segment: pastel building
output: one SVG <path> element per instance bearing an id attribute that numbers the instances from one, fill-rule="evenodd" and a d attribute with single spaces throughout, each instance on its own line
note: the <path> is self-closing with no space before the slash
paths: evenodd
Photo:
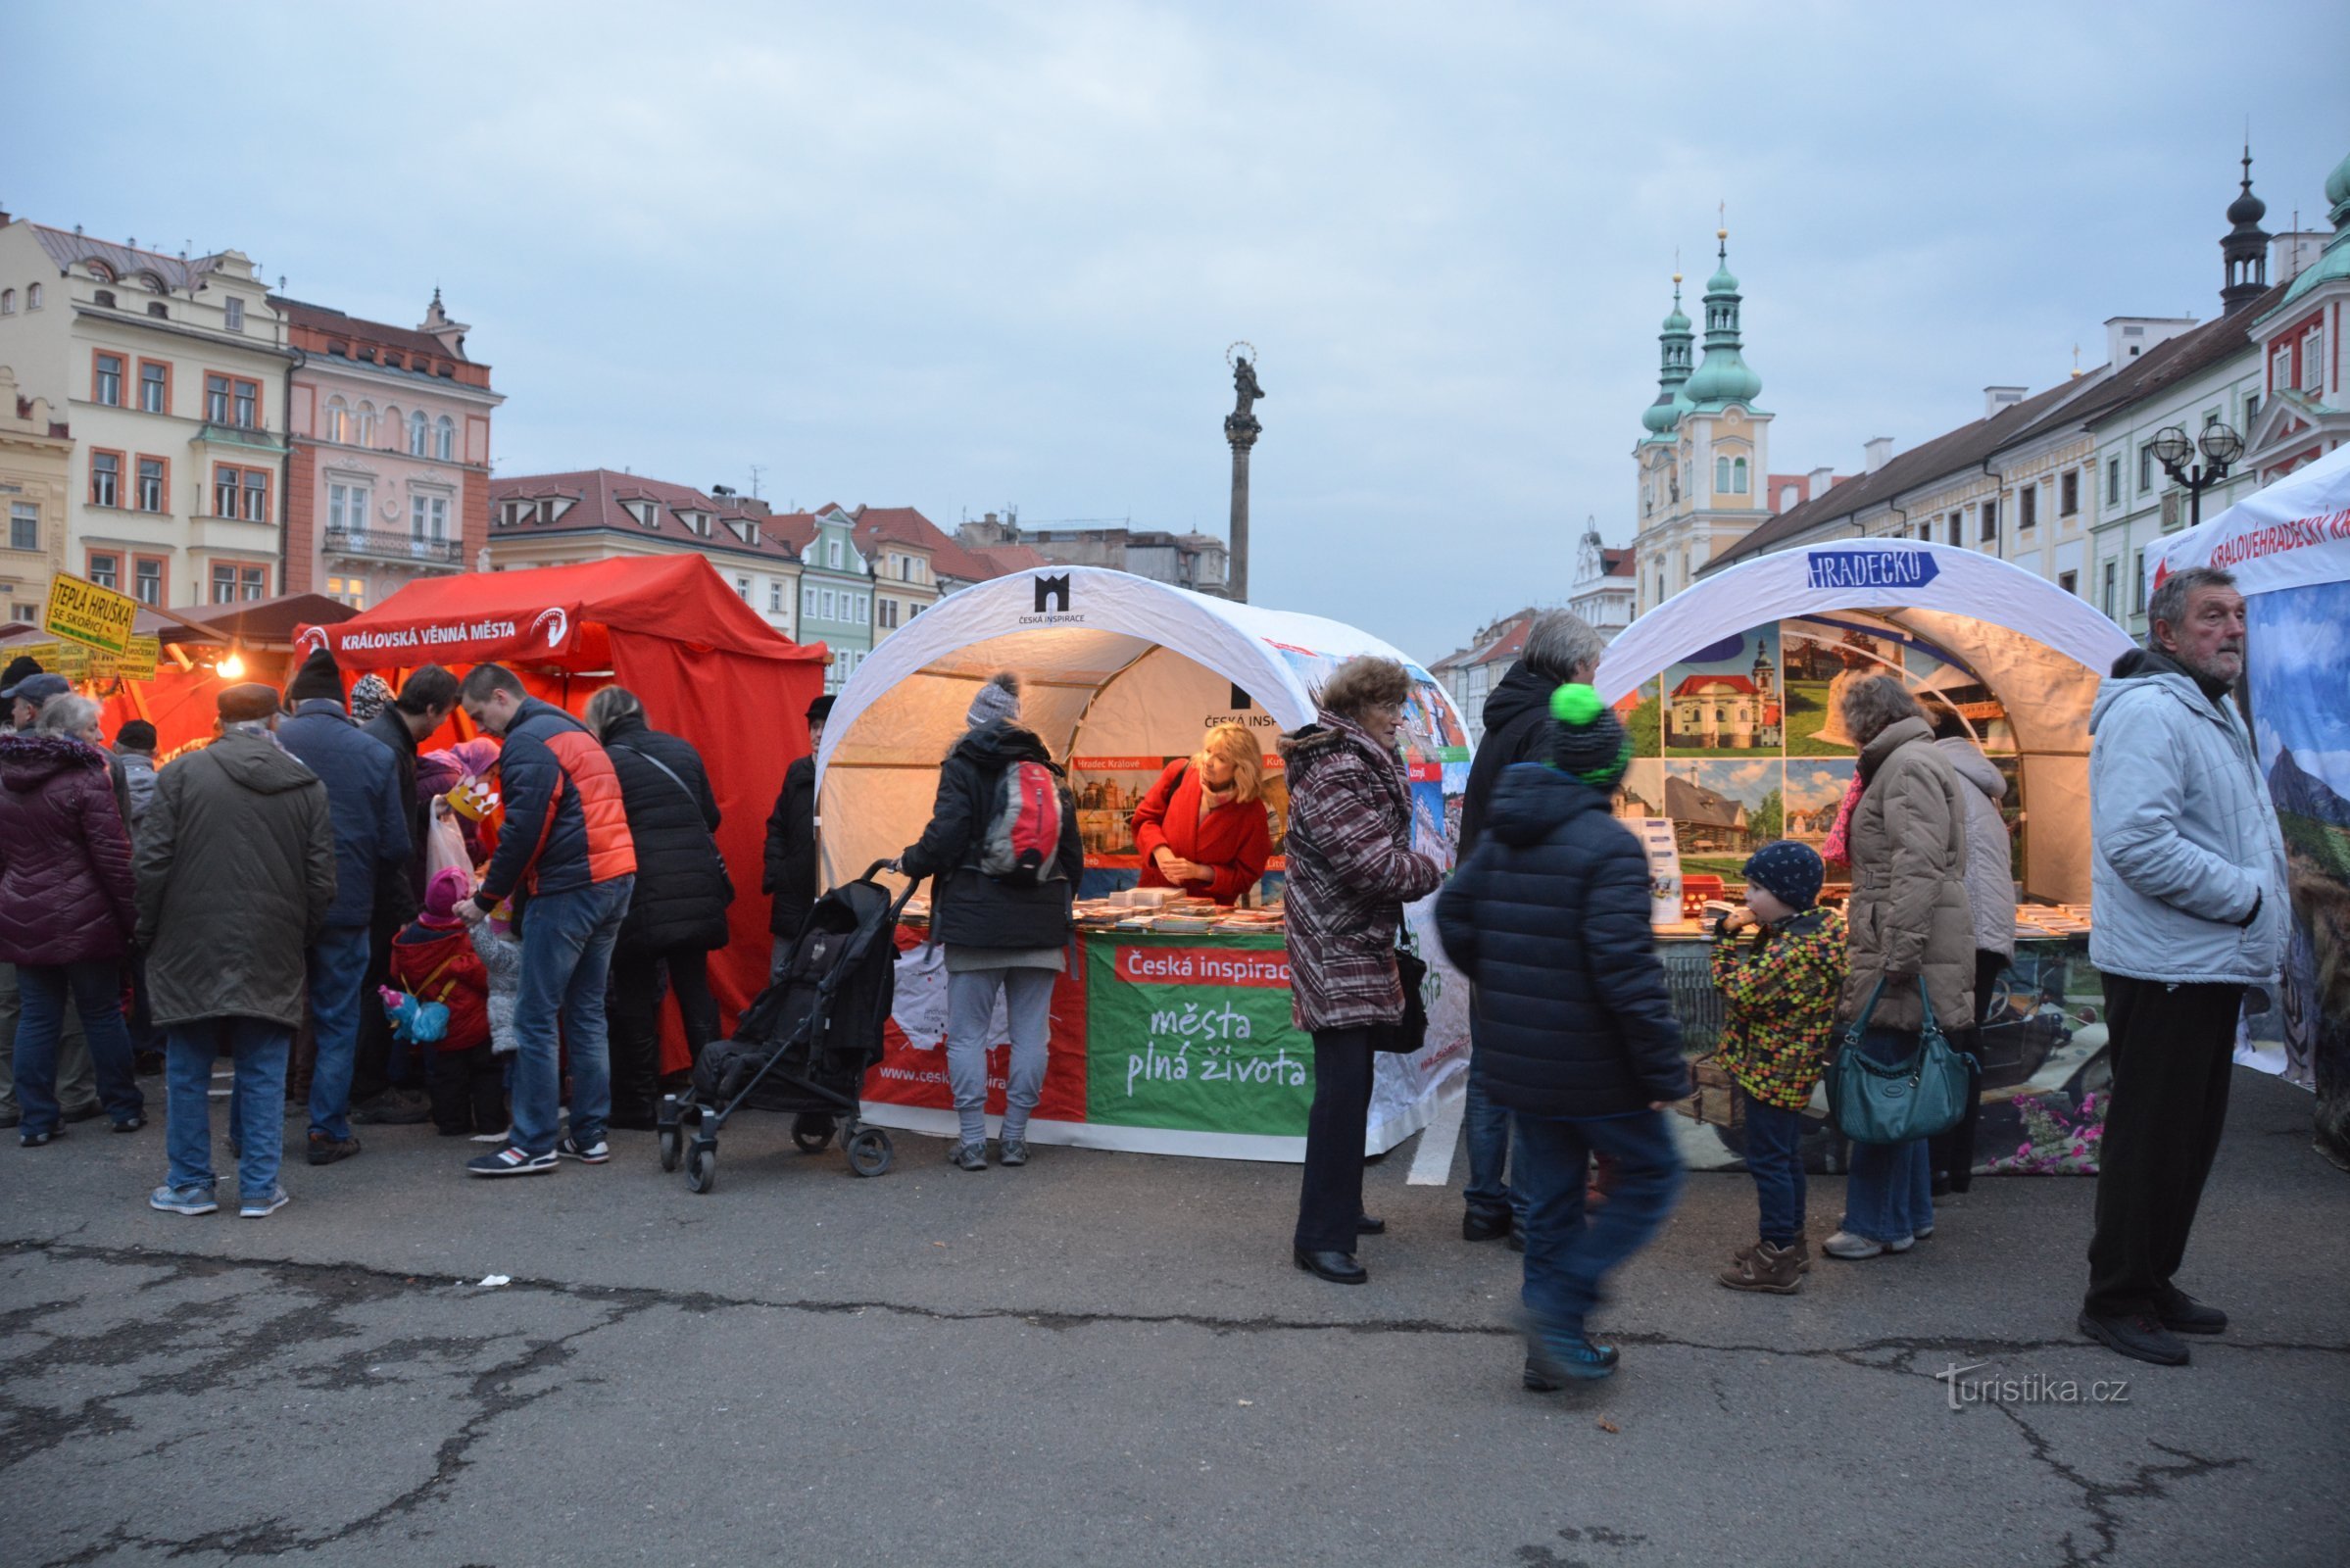
<path id="1" fill-rule="evenodd" d="M 824 690 L 837 693 L 872 649 L 875 579 L 869 560 L 857 541 L 857 517 L 835 504 L 811 513 L 777 514 L 772 525 L 796 550 L 800 560 L 799 596 L 800 642 L 824 642 L 832 652 Z"/>
<path id="2" fill-rule="evenodd" d="M 69 498 L 73 495 L 72 443 L 68 424 L 55 417 L 46 400 L 22 396 L 12 368 L 0 364 L 0 512 L 5 517 L 6 535 L 0 537 L 0 617 L 19 622 L 38 621 L 52 576 L 65 565 Z"/>
<path id="3" fill-rule="evenodd" d="M 491 412 L 504 400 L 490 386 L 490 368 L 467 357 L 465 324 L 449 318 L 436 289 L 421 324 L 412 329 L 363 319 L 323 306 L 272 297 L 297 356 L 291 377 L 285 592 L 318 592 L 360 609 L 373 604 L 420 576 L 455 573 L 476 565 L 490 534 Z"/>

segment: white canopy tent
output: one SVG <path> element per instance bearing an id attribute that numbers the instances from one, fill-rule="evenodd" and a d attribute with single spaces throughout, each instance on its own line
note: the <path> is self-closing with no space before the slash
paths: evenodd
<path id="1" fill-rule="evenodd" d="M 1883 539 L 1842 541 L 1766 555 L 1696 583 L 1637 621 L 1608 648 L 1594 680 L 1606 700 L 1620 701 L 1671 665 L 1727 635 L 1775 621 L 1858 612 L 1947 651 L 1972 668 L 2000 700 L 2013 726 L 2033 837 L 2029 890 L 2062 903 L 2086 903 L 2088 895 L 2087 719 L 2101 678 L 2131 643 L 2126 632 L 2081 597 L 1994 557 L 1957 547 Z"/>
<path id="2" fill-rule="evenodd" d="M 1445 710 L 1420 717 L 1466 734 L 1447 700 L 1415 662 L 1375 637 L 1336 621 L 1215 599 L 1102 567 L 1034 569 L 953 594 L 894 634 L 865 660 L 837 699 L 816 763 L 825 884 L 855 876 L 874 861 L 894 857 L 920 833 L 934 800 L 939 762 L 964 728 L 964 714 L 979 686 L 998 670 L 1016 670 L 1024 680 L 1023 719 L 1056 756 L 1180 756 L 1195 750 L 1209 723 L 1233 719 L 1264 730 L 1268 754 L 1277 733 L 1311 721 L 1320 679 L 1345 659 L 1370 654 L 1402 662 Z"/>

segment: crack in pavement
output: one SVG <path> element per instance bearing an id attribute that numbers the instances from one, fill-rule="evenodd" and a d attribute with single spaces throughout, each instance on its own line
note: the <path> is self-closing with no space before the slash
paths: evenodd
<path id="1" fill-rule="evenodd" d="M 2149 1446 L 2180 1462 L 2173 1464 L 2148 1463 L 2135 1466 L 2130 1480 L 2118 1483 L 2094 1482 L 2056 1454 L 2055 1446 L 2021 1415 L 2003 1403 L 1987 1400 L 2023 1434 L 2032 1458 L 2081 1493 L 2081 1502 L 2101 1544 L 2085 1557 L 2069 1530 L 2060 1542 L 2065 1554 L 2058 1568 L 2087 1568 L 2109 1561 L 2117 1547 L 2124 1521 L 2115 1505 L 2118 1501 L 2170 1500 L 2168 1481 L 2191 1479 L 2253 1464 L 2247 1455 L 2215 1460 L 2149 1439 Z"/>

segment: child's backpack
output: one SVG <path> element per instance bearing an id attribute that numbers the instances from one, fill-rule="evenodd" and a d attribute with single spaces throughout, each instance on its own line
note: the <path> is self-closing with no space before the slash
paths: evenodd
<path id="1" fill-rule="evenodd" d="M 981 841 L 978 865 L 982 873 L 1013 886 L 1035 887 L 1062 876 L 1057 864 L 1062 829 L 1062 806 L 1057 774 L 1046 763 L 1023 760 L 1005 766 L 997 784 L 995 808 Z"/>
<path id="2" fill-rule="evenodd" d="M 452 980 L 433 1001 L 416 994 L 382 986 L 379 991 L 389 1020 L 397 1037 L 413 1044 L 436 1044 L 445 1039 L 451 1015 L 446 999 L 457 983 Z M 455 960 L 453 956 L 436 967 L 417 988 L 418 992 L 429 990 Z"/>

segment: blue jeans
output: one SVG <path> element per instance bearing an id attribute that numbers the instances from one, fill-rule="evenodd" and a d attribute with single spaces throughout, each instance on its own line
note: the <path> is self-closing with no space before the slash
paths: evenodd
<path id="1" fill-rule="evenodd" d="M 293 1030 L 272 1020 L 232 1016 L 176 1023 L 168 1027 L 166 1052 L 168 1180 L 171 1187 L 215 1187 L 217 1180 L 212 1164 L 209 1098 L 219 1045 L 225 1032 L 233 1053 L 234 1067 L 230 1126 L 238 1145 L 240 1195 L 269 1195 L 277 1185 L 283 1139 L 283 1095 Z"/>
<path id="2" fill-rule="evenodd" d="M 1645 1110 L 1618 1117 L 1570 1120 L 1518 1115 L 1515 1125 L 1518 1186 L 1528 1201 L 1523 1303 L 1544 1328 L 1582 1334 L 1586 1316 L 1598 1301 L 1604 1277 L 1653 1237 L 1671 1211 L 1682 1181 L 1684 1167 L 1662 1111 Z M 1593 1152 L 1611 1155 L 1618 1165 L 1617 1183 L 1608 1200 L 1593 1213 L 1586 1212 L 1585 1192 L 1588 1169 Z"/>
<path id="3" fill-rule="evenodd" d="M 581 889 L 533 897 L 524 908 L 521 967 L 513 1026 L 517 1047 L 512 1098 L 513 1145 L 532 1154 L 550 1153 L 556 1146 L 562 1104 L 559 1013 L 571 1070 L 570 1125 L 573 1137 L 584 1146 L 602 1138 L 610 1110 L 610 1072 L 606 992 L 612 950 L 633 890 L 634 876 L 621 876 Z"/>
<path id="4" fill-rule="evenodd" d="M 307 954 L 308 989 L 317 1048 L 309 1103 L 310 1133 L 337 1142 L 350 1139 L 349 1099 L 355 1070 L 363 1007 L 380 1003 L 362 994 L 369 959 L 369 930 L 367 926 L 327 928 Z"/>
<path id="5" fill-rule="evenodd" d="M 1780 1247 L 1788 1246 L 1803 1236 L 1806 1217 L 1806 1180 L 1799 1152 L 1804 1120 L 1801 1112 L 1773 1105 L 1741 1092 L 1744 1102 L 1744 1162 L 1755 1184 L 1759 1210 L 1758 1239 Z"/>
<path id="6" fill-rule="evenodd" d="M 1851 1144 L 1843 1230 L 1883 1243 L 1900 1242 L 1934 1225 L 1928 1140 L 1920 1139 L 1894 1145 Z M 1861 1050 L 1873 1060 L 1892 1064 L 1906 1060 L 1918 1051 L 1918 1035 L 1908 1031 L 1869 1028 L 1864 1035 Z"/>
<path id="7" fill-rule="evenodd" d="M 143 1111 L 143 1097 L 135 1082 L 130 1043 L 121 1004 L 121 961 L 110 959 L 60 965 L 19 964 L 17 973 L 22 1006 L 13 1051 L 12 1071 L 24 1135 L 54 1132 L 63 1115 L 55 1092 L 58 1044 L 64 1028 L 64 1010 L 69 992 L 84 1027 L 95 1070 L 99 1097 L 112 1120 L 120 1124 Z"/>
<path id="8" fill-rule="evenodd" d="M 1463 1117 L 1469 1171 L 1464 1197 L 1467 1209 L 1481 1217 L 1494 1217 L 1507 1210 L 1523 1230 L 1527 1204 L 1523 1195 L 1512 1190 L 1504 1180 L 1510 1146 L 1510 1112 L 1493 1103 L 1487 1095 L 1480 1055 L 1472 1049 Z"/>

